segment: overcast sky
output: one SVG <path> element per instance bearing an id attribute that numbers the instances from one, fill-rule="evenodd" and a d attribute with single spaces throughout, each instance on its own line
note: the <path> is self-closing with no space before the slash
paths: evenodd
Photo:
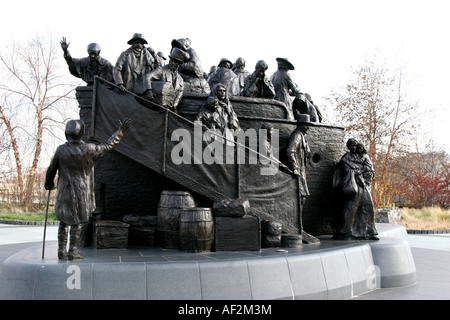
<path id="1" fill-rule="evenodd" d="M 406 79 L 412 86 L 412 96 L 420 99 L 421 108 L 434 118 L 424 117 L 426 135 L 434 137 L 440 146 L 450 153 L 450 144 L 448 124 L 450 120 L 450 79 L 449 0 L 387 0 L 370 1 L 360 0 L 316 0 L 312 1 L 294 0 L 243 0 L 213 1 L 209 0 L 133 1 L 60 1 L 47 0 L 33 1 L 15 0 L 2 3 L 2 17 L 0 21 L 0 41 L 18 41 L 30 39 L 35 35 L 47 36 L 57 43 L 64 35 L 71 44 L 69 49 L 73 57 L 85 57 L 87 43 L 96 42 L 102 46 L 102 56 L 114 64 L 121 52 L 129 47 L 127 42 L 135 32 L 143 33 L 152 48 L 169 54 L 171 40 L 188 37 L 199 55 L 205 71 L 225 57 L 233 61 L 242 56 L 247 62 L 247 70 L 253 71 L 255 63 L 262 59 L 269 64 L 269 76 L 276 70 L 276 57 L 287 57 L 295 66 L 292 76 L 303 92 L 309 92 L 318 105 L 324 104 L 324 97 L 347 82 L 352 69 L 364 63 L 365 58 L 377 52 L 380 60 L 392 69 L 403 67 Z"/>

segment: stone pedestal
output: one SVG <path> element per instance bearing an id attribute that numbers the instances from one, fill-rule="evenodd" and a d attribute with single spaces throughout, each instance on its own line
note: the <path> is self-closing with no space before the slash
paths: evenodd
<path id="1" fill-rule="evenodd" d="M 57 257 L 57 241 L 46 242 L 45 259 L 42 259 L 42 245 L 36 245 L 17 253 L 5 260 L 0 271 L 0 299 L 23 300 L 110 300 L 114 299 L 143 300 L 253 300 L 300 299 L 346 299 L 380 288 L 388 288 L 413 285 L 416 280 L 416 268 L 411 254 L 406 228 L 396 225 L 378 224 L 380 241 L 334 241 L 329 237 L 316 244 L 302 247 L 285 249 L 269 248 L 258 251 L 195 253 L 188 254 L 179 250 L 164 250 L 160 248 L 135 248 L 108 250 L 97 250 L 91 247 L 80 249 L 85 259 L 72 263 L 61 263 Z"/>

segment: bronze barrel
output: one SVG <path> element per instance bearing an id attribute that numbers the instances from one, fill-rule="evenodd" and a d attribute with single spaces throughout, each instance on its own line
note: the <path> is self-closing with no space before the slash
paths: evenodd
<path id="1" fill-rule="evenodd" d="M 179 228 L 180 246 L 182 250 L 194 252 L 210 252 L 214 241 L 214 225 L 212 212 L 211 208 L 200 208 L 197 207 L 193 208 L 184 208 L 181 212 L 179 224 Z"/>
<path id="2" fill-rule="evenodd" d="M 190 193 L 185 191 L 171 191 L 163 190 L 161 193 L 157 214 L 158 218 L 157 227 L 159 243 L 163 248 L 179 248 L 179 221 L 182 208 L 188 208 L 195 207 L 196 205 L 195 201 Z"/>

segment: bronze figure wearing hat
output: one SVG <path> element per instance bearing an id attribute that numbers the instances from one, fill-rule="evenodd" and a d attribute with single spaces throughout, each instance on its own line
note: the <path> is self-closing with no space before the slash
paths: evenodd
<path id="1" fill-rule="evenodd" d="M 223 84 L 227 88 L 227 92 L 228 96 L 234 96 L 239 95 L 240 89 L 238 76 L 231 70 L 233 64 L 229 59 L 223 58 L 219 62 L 217 70 L 211 74 L 208 79 L 208 83 L 212 92 L 216 84 Z"/>
<path id="2" fill-rule="evenodd" d="M 294 116 L 292 108 L 292 101 L 291 96 L 294 96 L 298 93 L 300 93 L 300 90 L 289 74 L 289 70 L 294 70 L 294 66 L 285 58 L 277 58 L 278 66 L 278 70 L 272 75 L 270 79 L 275 89 L 275 95 L 274 99 L 282 102 L 286 105 L 288 112 L 288 120 L 294 120 Z"/>
<path id="3" fill-rule="evenodd" d="M 246 63 L 245 59 L 241 57 L 239 57 L 234 64 L 232 68 L 232 71 L 237 75 L 239 84 L 239 95 L 243 95 L 243 92 L 245 83 L 245 79 L 250 73 L 249 71 L 245 69 Z"/>
<path id="4" fill-rule="evenodd" d="M 184 93 L 184 83 L 183 78 L 179 75 L 178 70 L 180 65 L 189 59 L 189 54 L 178 48 L 172 48 L 171 52 L 169 55 L 169 64 L 154 70 L 147 74 L 144 79 L 144 93 L 149 100 L 160 104 L 175 111 Z"/>
<path id="5" fill-rule="evenodd" d="M 180 68 L 180 73 L 192 76 L 192 77 L 203 78 L 203 71 L 199 57 L 196 51 L 192 48 L 191 44 L 191 40 L 188 38 L 181 38 L 172 40 L 171 44 L 172 48 L 177 48 L 182 50 L 189 54 L 189 58 Z"/>
<path id="6" fill-rule="evenodd" d="M 121 53 L 114 67 L 113 74 L 115 83 L 119 86 L 120 90 L 125 92 L 127 90 L 139 95 L 143 94 L 143 79 L 145 75 L 154 69 L 154 59 L 148 50 L 146 50 L 144 45 L 148 43 L 141 33 L 135 33 L 131 39 L 127 43 L 131 45 L 127 50 Z"/>
<path id="7" fill-rule="evenodd" d="M 58 172 L 57 189 L 55 208 L 55 212 L 56 216 L 59 221 L 58 236 L 58 258 L 63 260 L 67 258 L 71 260 L 84 258 L 78 250 L 78 246 L 80 241 L 82 226 L 89 222 L 91 216 L 95 209 L 94 179 L 94 165 L 97 160 L 105 154 L 113 149 L 121 141 L 123 134 L 130 126 L 131 120 L 126 118 L 123 122 L 119 122 L 119 129 L 104 143 L 98 144 L 90 143 L 86 143 L 81 140 L 84 132 L 84 122 L 81 120 L 70 120 L 66 125 L 65 134 L 68 141 L 64 144 L 58 147 L 53 157 L 47 170 L 45 182 L 45 190 L 52 190 L 54 187 L 54 178 Z M 67 238 L 70 233 L 69 251 L 67 253 Z"/>
<path id="8" fill-rule="evenodd" d="M 142 33 L 135 33 L 131 39 L 127 42 L 130 46 L 131 45 L 136 42 L 139 41 L 143 43 L 144 44 L 148 44 L 147 40 L 144 37 Z"/>
<path id="9" fill-rule="evenodd" d="M 156 56 L 160 66 L 163 66 L 167 64 L 167 58 L 166 56 L 163 52 L 159 51 Z"/>
<path id="10" fill-rule="evenodd" d="M 183 79 L 185 83 L 185 92 L 204 93 L 210 93 L 210 89 L 208 84 L 205 78 L 200 59 L 196 51 L 191 45 L 191 40 L 188 38 L 181 38 L 179 39 L 175 39 L 171 41 L 172 48 L 177 48 L 182 50 L 186 52 L 189 56 L 188 61 L 184 62 L 179 68 L 179 72 Z"/>
<path id="11" fill-rule="evenodd" d="M 311 154 L 308 142 L 306 138 L 306 135 L 309 129 L 309 115 L 301 115 L 297 120 L 297 127 L 291 135 L 287 147 L 287 156 L 290 170 L 297 176 L 298 181 L 299 195 L 301 200 L 300 215 L 302 215 L 303 207 L 306 201 L 307 196 L 309 196 L 309 191 L 306 176 L 306 165 L 309 158 L 310 160 Z"/>
<path id="12" fill-rule="evenodd" d="M 278 64 L 278 68 L 280 69 L 291 70 L 295 70 L 295 68 L 293 64 L 286 58 L 282 58 L 278 57 L 276 60 Z"/>

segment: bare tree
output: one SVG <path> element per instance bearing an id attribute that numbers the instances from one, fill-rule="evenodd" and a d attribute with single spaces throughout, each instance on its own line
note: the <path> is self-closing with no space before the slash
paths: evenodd
<path id="1" fill-rule="evenodd" d="M 406 98 L 401 71 L 396 75 L 391 75 L 389 70 L 377 66 L 374 61 L 369 61 L 354 72 L 353 77 L 343 90 L 339 92 L 334 91 L 327 99 L 337 111 L 339 119 L 346 129 L 347 137 L 353 136 L 363 142 L 366 146 L 368 153 L 374 164 L 376 174 L 372 191 L 373 200 L 376 207 L 387 204 L 385 194 L 389 189 L 388 181 L 389 165 L 395 153 L 403 150 L 417 114 L 417 104 L 408 102 Z"/>
<path id="2" fill-rule="evenodd" d="M 44 145 L 45 135 L 52 136 L 55 126 L 60 128 L 66 117 L 68 100 L 76 87 L 72 84 L 68 84 L 66 79 L 62 78 L 58 73 L 59 61 L 57 54 L 57 47 L 52 43 L 45 43 L 40 37 L 36 37 L 26 45 L 14 43 L 10 46 L 6 46 L 0 53 L 0 72 L 2 79 L 0 86 L 0 127 L 2 131 L 2 146 L 14 160 L 19 194 L 19 201 L 22 206 L 27 207 L 32 203 L 33 188 L 36 182 L 36 174 Z"/>

